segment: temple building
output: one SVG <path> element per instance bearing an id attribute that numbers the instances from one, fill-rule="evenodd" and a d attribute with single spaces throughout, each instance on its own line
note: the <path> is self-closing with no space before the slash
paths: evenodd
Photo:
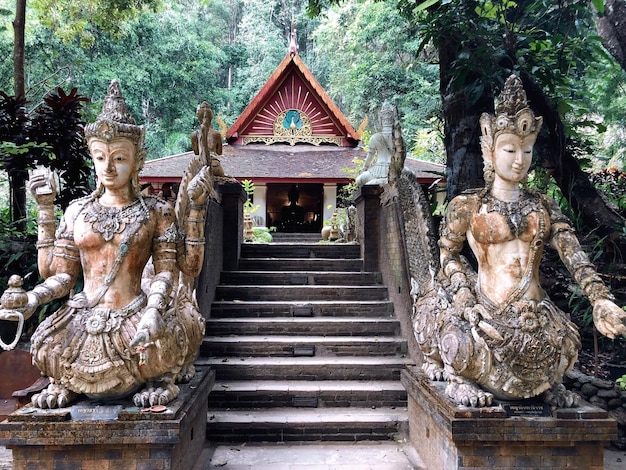
<path id="1" fill-rule="evenodd" d="M 240 181 L 251 180 L 254 184 L 253 204 L 258 207 L 253 216 L 256 225 L 272 227 L 288 232 L 320 232 L 323 222 L 329 220 L 335 208 L 344 205 L 340 189 L 354 180 L 346 169 L 355 168 L 355 159 L 365 160 L 366 152 L 359 146 L 360 136 L 299 57 L 293 39 L 288 53 L 258 93 L 226 133 L 223 153 L 219 158 L 225 174 Z M 153 189 L 163 191 L 165 197 L 170 191 L 174 193 L 193 152 L 147 161 L 140 176 L 143 184 L 151 184 Z M 420 183 L 428 186 L 440 179 L 445 169 L 443 165 L 407 158 L 405 165 L 415 173 Z"/>

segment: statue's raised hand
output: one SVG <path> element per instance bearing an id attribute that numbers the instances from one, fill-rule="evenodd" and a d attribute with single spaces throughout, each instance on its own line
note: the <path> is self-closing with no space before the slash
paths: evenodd
<path id="1" fill-rule="evenodd" d="M 626 336 L 626 311 L 625 311 L 613 302 L 607 299 L 599 299 L 594 302 L 593 307 L 593 312 L 594 324 L 600 333 L 612 339 L 620 335 Z"/>
<path id="2" fill-rule="evenodd" d="M 56 197 L 57 191 L 54 173 L 46 169 L 38 169 L 32 171 L 29 182 L 29 188 L 32 195 L 38 205 L 52 205 Z"/>
<path id="3" fill-rule="evenodd" d="M 188 196 L 192 204 L 197 205 L 203 205 L 206 201 L 213 191 L 211 174 L 209 166 L 204 166 L 190 182 L 187 190 Z"/>

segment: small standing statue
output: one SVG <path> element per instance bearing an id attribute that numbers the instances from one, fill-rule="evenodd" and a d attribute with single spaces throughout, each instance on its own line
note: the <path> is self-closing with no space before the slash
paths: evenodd
<path id="1" fill-rule="evenodd" d="M 599 331 L 610 338 L 626 334 L 626 312 L 613 303 L 613 298 L 581 248 L 569 221 L 561 212 L 554 201 L 538 192 L 520 187 L 525 180 L 531 163 L 533 147 L 542 122 L 527 105 L 520 78 L 512 75 L 507 81 L 496 108 L 496 116 L 483 114 L 480 120 L 482 134 L 481 143 L 485 167 L 486 188 L 461 194 L 450 202 L 440 233 L 440 272 L 429 292 L 415 302 L 413 323 L 415 334 L 425 358 L 423 369 L 432 380 L 447 380 L 446 394 L 461 405 L 490 406 L 494 399 L 523 399 L 541 395 L 548 404 L 559 406 L 578 406 L 578 396 L 566 390 L 561 383 L 564 374 L 574 366 L 581 343 L 578 331 L 567 315 L 556 307 L 539 285 L 539 264 L 544 245 L 548 243 L 557 250 L 563 262 L 592 303 L 594 322 Z M 467 240 L 478 262 L 478 273 L 474 272 L 460 252 Z"/>
<path id="2" fill-rule="evenodd" d="M 194 154 L 199 155 L 202 162 L 210 167 L 213 176 L 225 176 L 218 157 L 222 154 L 222 137 L 220 133 L 212 129 L 212 122 L 213 114 L 207 102 L 202 102 L 197 111 L 197 116 L 200 123 L 200 129 L 191 133 L 191 141 Z"/>
<path id="3" fill-rule="evenodd" d="M 193 160 L 181 184 L 176 211 L 170 203 L 158 198 L 141 195 L 138 176 L 145 159 L 143 126 L 137 126 L 128 111 L 117 80 L 109 85 L 102 112 L 95 122 L 86 126 L 85 133 L 97 177 L 97 189 L 90 196 L 73 201 L 66 210 L 55 235 L 54 179 L 44 175 L 31 178 L 30 187 L 38 206 L 38 267 L 44 282 L 27 293 L 28 305 L 21 310 L 25 317 L 31 316 L 39 306 L 70 294 L 67 303 L 40 324 L 30 340 L 34 364 L 52 381 L 49 387 L 32 398 L 33 405 L 42 408 L 64 407 L 72 402 L 78 394 L 104 399 L 115 399 L 133 394 L 136 406 L 163 405 L 177 397 L 179 390 L 175 380 L 189 380 L 194 372 L 193 363 L 204 332 L 204 320 L 199 313 L 188 280 L 199 274 L 203 262 L 205 209 L 212 182 L 206 165 Z M 81 269 L 84 277 L 84 291 L 74 295 L 72 290 Z M 142 281 L 143 268 L 151 276 Z"/>
<path id="4" fill-rule="evenodd" d="M 397 120 L 397 112 L 394 106 L 385 101 L 380 110 L 379 116 L 382 127 L 381 132 L 374 134 L 370 139 L 368 146 L 368 153 L 364 165 L 362 173 L 357 177 L 356 182 L 358 186 L 371 185 L 380 185 L 389 183 L 389 171 L 392 160 L 396 152 L 394 134 L 394 125 Z"/>

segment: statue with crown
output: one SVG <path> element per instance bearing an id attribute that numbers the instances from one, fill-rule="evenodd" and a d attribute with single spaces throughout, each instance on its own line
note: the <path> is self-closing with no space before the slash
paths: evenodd
<path id="1" fill-rule="evenodd" d="M 556 307 L 539 284 L 539 265 L 545 243 L 552 246 L 593 306 L 593 320 L 598 331 L 611 338 L 626 334 L 626 312 L 616 305 L 612 296 L 581 247 L 570 222 L 561 212 L 555 201 L 524 185 L 531 164 L 533 147 L 543 121 L 530 108 L 520 79 L 512 74 L 506 82 L 495 109 L 495 117 L 485 113 L 480 118 L 485 187 L 460 194 L 450 202 L 440 228 L 438 256 L 433 255 L 430 280 L 417 287 L 413 312 L 414 333 L 424 357 L 422 369 L 432 381 L 447 381 L 446 393 L 456 404 L 477 407 L 491 406 L 495 400 L 516 400 L 539 397 L 552 406 L 573 408 L 579 404 L 578 395 L 566 390 L 562 384 L 563 375 L 574 367 L 581 344 L 579 333 L 567 314 Z M 478 262 L 476 271 L 461 253 L 466 241 Z"/>
<path id="2" fill-rule="evenodd" d="M 3 318 L 23 321 L 45 303 L 70 295 L 65 304 L 40 324 L 30 339 L 33 362 L 50 380 L 50 385 L 32 398 L 33 406 L 41 408 L 65 407 L 81 395 L 106 400 L 132 396 L 136 406 L 165 405 L 179 395 L 178 382 L 189 381 L 194 374 L 193 363 L 203 336 L 205 323 L 194 298 L 193 281 L 201 270 L 204 253 L 204 226 L 207 201 L 214 191 L 210 166 L 198 156 L 192 160 L 182 181 L 175 207 L 164 199 L 141 195 L 138 176 L 145 159 L 143 126 L 136 125 L 128 110 L 118 82 L 113 80 L 108 88 L 102 111 L 95 122 L 86 126 L 85 133 L 97 179 L 97 188 L 91 195 L 71 202 L 56 228 L 54 202 L 56 190 L 53 176 L 43 174 L 31 178 L 30 188 L 38 207 L 38 269 L 44 281 L 29 292 L 21 292 L 22 302 L 18 302 L 17 285 L 11 285 L 14 294 L 4 294 L 0 314 Z M 85 286 L 79 294 L 73 291 L 81 271 Z"/>

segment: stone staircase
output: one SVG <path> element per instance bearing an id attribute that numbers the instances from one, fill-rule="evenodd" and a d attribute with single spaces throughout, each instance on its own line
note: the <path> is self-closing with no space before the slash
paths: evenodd
<path id="1" fill-rule="evenodd" d="M 210 365 L 216 372 L 216 383 L 209 397 L 207 440 L 214 442 L 352 441 L 396 439 L 407 427 L 406 394 L 400 382 L 400 371 L 408 361 L 405 357 L 406 346 L 379 273 L 363 272 L 359 245 L 306 243 L 273 243 L 269 244 L 243 244 L 239 271 L 223 272 L 216 293 L 198 363 Z"/>

